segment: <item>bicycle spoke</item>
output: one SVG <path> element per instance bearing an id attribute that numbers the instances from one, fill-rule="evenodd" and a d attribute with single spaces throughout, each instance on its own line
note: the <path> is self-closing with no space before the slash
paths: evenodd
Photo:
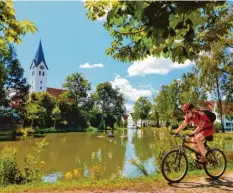
<path id="1" fill-rule="evenodd" d="M 187 161 L 184 155 L 183 154 L 179 154 L 178 151 L 173 151 L 169 153 L 168 153 L 165 157 L 163 161 L 162 169 L 164 177 L 169 181 L 172 182 L 177 182 L 181 180 L 186 174 L 187 170 Z"/>
<path id="2" fill-rule="evenodd" d="M 208 161 L 208 162 L 205 166 L 205 168 L 204 168 L 207 174 L 208 175 L 212 178 L 217 178 L 221 176 L 224 172 L 226 168 L 226 158 L 224 154 L 221 150 L 217 149 L 213 149 L 209 151 L 208 151 L 206 156 Z"/>

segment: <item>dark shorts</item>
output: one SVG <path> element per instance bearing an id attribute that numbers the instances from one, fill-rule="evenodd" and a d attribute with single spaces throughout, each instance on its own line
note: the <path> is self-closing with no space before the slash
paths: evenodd
<path id="1" fill-rule="evenodd" d="M 214 134 L 214 127 L 208 127 L 210 128 L 205 128 L 201 130 L 198 134 L 200 133 L 204 136 L 206 136 L 204 137 L 210 136 Z M 196 137 L 194 135 L 194 141 L 196 141 Z"/>

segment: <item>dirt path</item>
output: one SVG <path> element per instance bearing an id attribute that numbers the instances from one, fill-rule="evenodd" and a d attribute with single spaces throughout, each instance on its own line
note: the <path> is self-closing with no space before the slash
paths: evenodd
<path id="1" fill-rule="evenodd" d="M 111 193 L 151 193 L 149 192 L 158 193 L 216 193 L 233 192 L 233 173 L 229 173 L 224 175 L 225 176 L 218 180 L 211 180 L 205 177 L 197 178 L 192 180 L 188 179 L 183 181 L 179 183 L 169 185 L 169 184 L 160 185 L 158 186 L 158 182 L 153 183 L 146 187 L 143 183 L 137 184 L 136 186 L 126 190 L 127 189 L 123 190 L 121 189 L 112 191 L 102 190 L 83 190 L 63 191 L 41 192 L 34 192 L 37 193 Z M 157 188 L 156 186 L 157 183 Z"/>

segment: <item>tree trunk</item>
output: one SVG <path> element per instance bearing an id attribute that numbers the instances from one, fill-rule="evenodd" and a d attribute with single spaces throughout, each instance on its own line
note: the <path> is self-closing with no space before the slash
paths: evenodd
<path id="1" fill-rule="evenodd" d="M 33 124 L 34 120 L 32 119 L 31 127 L 33 127 Z"/>
<path id="2" fill-rule="evenodd" d="M 219 104 L 220 115 L 222 128 L 222 132 L 224 133 L 225 131 L 224 130 L 223 117 L 222 106 L 222 102 L 220 94 L 219 82 L 218 77 L 216 79 L 217 93 Z"/>
<path id="3" fill-rule="evenodd" d="M 141 129 L 142 127 L 142 118 L 141 120 Z"/>

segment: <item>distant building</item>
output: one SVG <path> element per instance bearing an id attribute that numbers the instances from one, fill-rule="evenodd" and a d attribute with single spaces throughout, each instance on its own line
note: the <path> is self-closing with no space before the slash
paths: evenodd
<path id="1" fill-rule="evenodd" d="M 44 54 L 41 41 L 40 41 L 35 57 L 32 61 L 31 65 L 30 66 L 30 75 L 29 82 L 30 88 L 29 92 L 30 94 L 34 92 L 36 93 L 39 92 L 47 92 L 52 95 L 52 96 L 57 97 L 64 92 L 66 91 L 62 89 L 52 88 L 47 87 L 48 68 L 48 66 L 45 60 Z"/>
<path id="2" fill-rule="evenodd" d="M 233 116 L 233 104 L 229 102 L 224 102 L 226 101 L 222 102 L 222 111 L 223 115 L 222 117 L 224 130 L 232 130 L 233 128 L 233 119 L 232 121 L 228 119 L 227 120 L 227 115 L 229 115 Z M 214 107 L 213 110 L 214 114 L 215 112 L 217 117 L 216 120 L 216 122 L 221 122 L 221 118 L 219 113 L 217 111 L 217 104 L 216 102 L 212 102 Z"/>

